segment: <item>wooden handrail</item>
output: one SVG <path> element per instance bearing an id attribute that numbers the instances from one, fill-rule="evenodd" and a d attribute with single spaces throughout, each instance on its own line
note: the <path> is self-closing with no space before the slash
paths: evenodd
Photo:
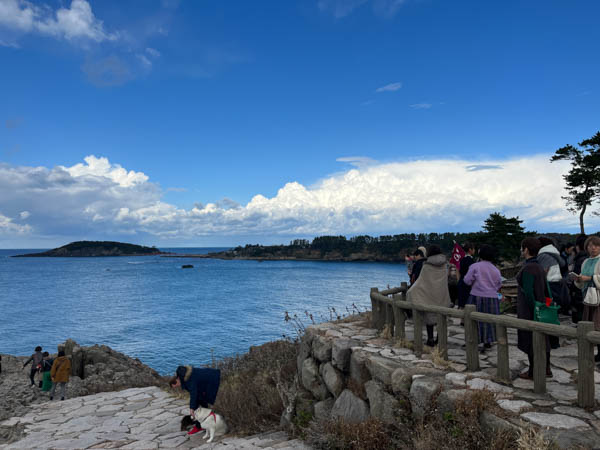
<path id="1" fill-rule="evenodd" d="M 496 325 L 498 353 L 497 368 L 497 375 L 500 380 L 510 381 L 509 348 L 506 329 L 513 328 L 532 332 L 532 341 L 534 357 L 534 392 L 540 393 L 546 392 L 546 335 L 562 336 L 578 340 L 578 374 L 577 381 L 579 406 L 586 408 L 595 406 L 595 398 L 593 345 L 600 345 L 600 331 L 594 331 L 593 322 L 579 322 L 578 328 L 544 323 L 507 316 L 477 312 L 475 305 L 468 305 L 462 310 L 431 305 L 417 304 L 406 301 L 407 286 L 404 282 L 402 287 L 388 289 L 380 292 L 377 288 L 371 288 L 370 296 L 372 304 L 372 327 L 382 330 L 386 326 L 396 339 L 406 339 L 405 324 L 407 317 L 406 310 L 412 310 L 414 329 L 414 350 L 419 356 L 423 349 L 423 335 L 424 313 L 437 313 L 439 348 L 440 352 L 447 360 L 447 317 L 462 318 L 465 325 L 465 340 L 467 368 L 471 371 L 479 370 L 478 334 L 477 321 Z"/>

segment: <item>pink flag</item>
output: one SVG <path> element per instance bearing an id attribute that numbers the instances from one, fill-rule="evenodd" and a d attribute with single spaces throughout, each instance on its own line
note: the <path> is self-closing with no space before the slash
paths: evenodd
<path id="1" fill-rule="evenodd" d="M 455 243 L 454 246 L 450 261 L 448 261 L 452 264 L 459 270 L 459 265 L 461 260 L 465 255 L 465 253 L 461 246 L 457 243 Z"/>

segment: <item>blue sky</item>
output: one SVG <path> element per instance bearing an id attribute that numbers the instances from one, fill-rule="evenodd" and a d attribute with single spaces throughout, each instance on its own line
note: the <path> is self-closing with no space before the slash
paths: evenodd
<path id="1" fill-rule="evenodd" d="M 117 239 L 157 245 L 232 245 L 253 242 L 271 243 L 324 234 L 376 234 L 410 231 L 476 231 L 491 211 L 520 216 L 528 228 L 543 231 L 577 231 L 577 218 L 564 210 L 561 176 L 568 166 L 548 163 L 549 156 L 560 146 L 577 143 L 600 130 L 598 104 L 600 99 L 598 46 L 600 3 L 593 1 L 518 1 L 366 0 L 232 1 L 170 1 L 0 0 L 0 247 L 54 246 L 78 239 Z M 493 166 L 485 170 L 470 171 L 469 166 Z M 589 225 L 597 228 L 598 220 L 589 215 Z M 70 209 L 59 214 L 49 206 Z"/>

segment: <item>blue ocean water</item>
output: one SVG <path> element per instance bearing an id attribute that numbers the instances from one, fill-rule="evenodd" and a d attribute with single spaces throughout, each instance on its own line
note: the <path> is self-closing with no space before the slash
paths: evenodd
<path id="1" fill-rule="evenodd" d="M 31 253 L 37 250 L 0 250 L 0 353 L 30 355 L 37 344 L 54 352 L 58 344 L 71 337 L 83 345 L 104 344 L 138 359 L 164 374 L 172 373 L 178 364 L 207 365 L 213 356 L 217 358 L 246 352 L 250 346 L 281 338 L 283 334 L 294 336 L 294 329 L 283 321 L 285 312 L 296 313 L 308 325 L 304 312 L 309 311 L 317 321 L 330 320 L 329 307 L 346 314 L 353 303 L 362 311 L 370 307 L 369 292 L 371 287 L 397 286 L 402 281 L 408 281 L 404 264 L 285 261 L 248 261 L 183 258 L 166 258 L 157 256 L 85 258 L 10 258 L 14 254 Z M 161 250 L 181 253 L 204 253 L 221 249 L 178 248 Z M 194 264 L 194 269 L 181 269 L 182 264 Z"/>

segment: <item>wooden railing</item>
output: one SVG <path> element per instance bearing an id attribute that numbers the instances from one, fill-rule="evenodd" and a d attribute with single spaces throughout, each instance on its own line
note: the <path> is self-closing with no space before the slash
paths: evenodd
<path id="1" fill-rule="evenodd" d="M 533 373 L 534 393 L 546 393 L 546 335 L 560 336 L 577 339 L 578 351 L 577 398 L 579 407 L 587 408 L 595 406 L 594 363 L 593 345 L 600 344 L 600 332 L 596 331 L 592 322 L 579 322 L 577 328 L 543 323 L 506 316 L 477 312 L 475 305 L 466 305 L 463 310 L 414 303 L 406 301 L 407 284 L 403 282 L 401 287 L 386 290 L 379 292 L 378 288 L 371 288 L 372 316 L 372 327 L 381 330 L 387 326 L 395 339 L 406 339 L 405 324 L 407 317 L 406 310 L 411 310 L 414 328 L 414 352 L 419 355 L 423 352 L 423 335 L 424 313 L 437 313 L 438 348 L 443 358 L 447 360 L 448 348 L 448 338 L 447 317 L 456 317 L 464 320 L 467 371 L 479 371 L 478 330 L 477 322 L 495 323 L 497 339 L 497 378 L 510 383 L 509 346 L 507 335 L 507 328 L 531 331 L 533 335 L 533 348 L 534 368 Z"/>

